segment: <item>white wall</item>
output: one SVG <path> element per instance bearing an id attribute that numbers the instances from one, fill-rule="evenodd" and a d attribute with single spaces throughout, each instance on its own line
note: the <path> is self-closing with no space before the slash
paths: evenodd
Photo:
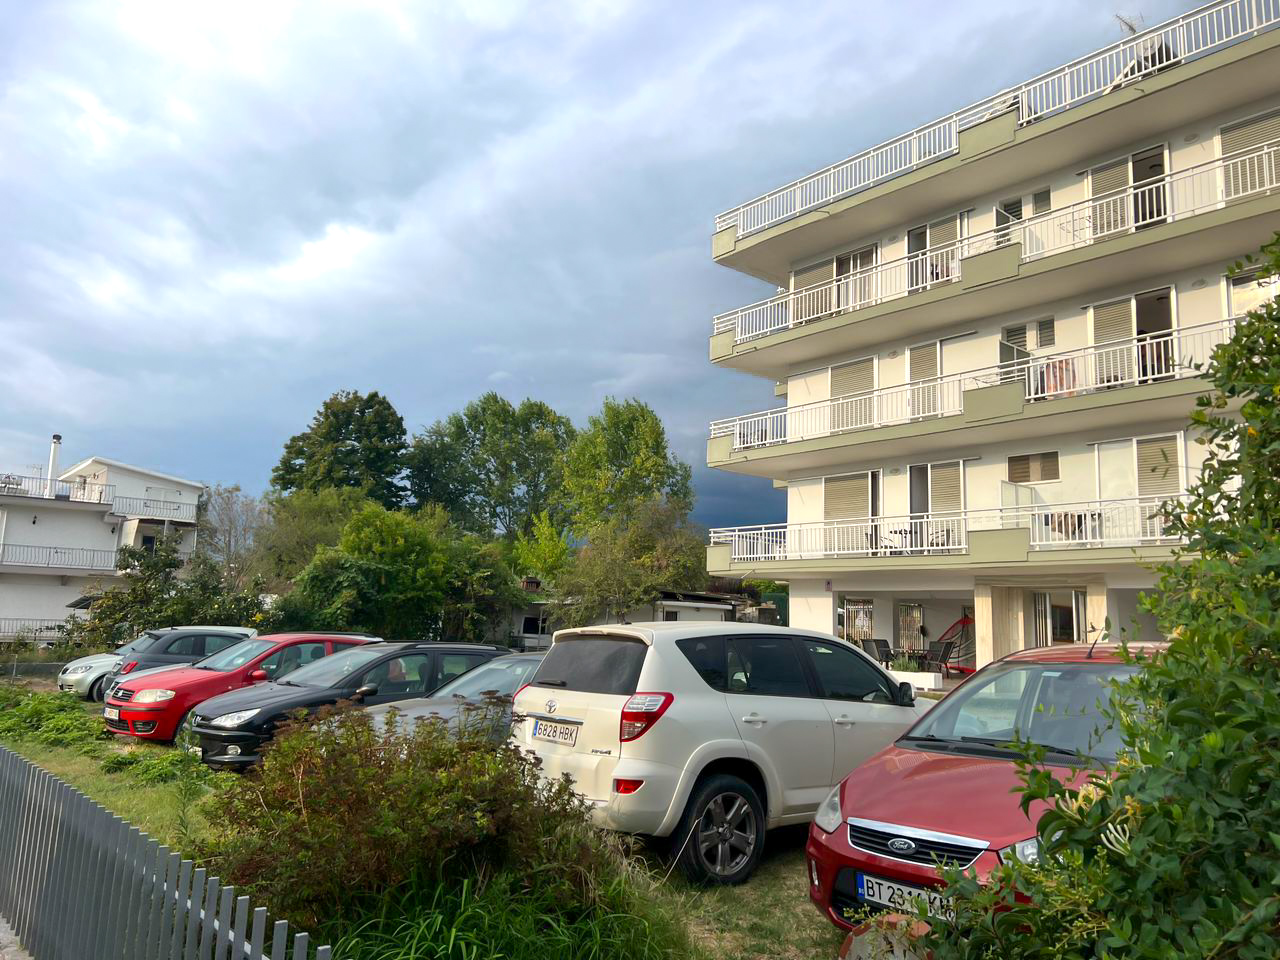
<path id="1" fill-rule="evenodd" d="M 835 626 L 835 594 L 827 589 L 825 580 L 791 579 L 789 590 L 789 625 L 795 628 L 815 631 L 825 634 L 834 634 Z"/>
<path id="2" fill-rule="evenodd" d="M 44 575 L 10 574 L 0 574 L 0 618 L 23 618 L 65 620 L 72 612 L 66 605 L 95 588 L 99 581 L 91 577 L 74 577 L 64 578 Z"/>
<path id="3" fill-rule="evenodd" d="M 116 548 L 116 535 L 111 532 L 113 524 L 104 522 L 104 510 L 86 510 L 55 500 L 31 500 L 31 505 L 7 506 L 0 509 L 4 515 L 3 530 L 3 542 L 14 544 L 67 547 L 111 550 Z"/>

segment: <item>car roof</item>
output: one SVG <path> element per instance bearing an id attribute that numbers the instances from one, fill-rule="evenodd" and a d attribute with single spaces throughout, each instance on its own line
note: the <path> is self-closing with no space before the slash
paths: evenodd
<path id="1" fill-rule="evenodd" d="M 555 631 L 552 642 L 566 635 L 616 635 L 633 636 L 651 645 L 663 644 L 686 638 L 708 636 L 722 636 L 730 632 L 736 636 L 759 635 L 774 635 L 804 637 L 848 643 L 833 636 L 797 628 L 729 621 L 651 621 L 633 623 L 571 628 Z"/>
<path id="2" fill-rule="evenodd" d="M 480 650 L 488 652 L 498 652 L 508 649 L 494 644 L 476 644 L 457 641 L 384 641 L 379 638 L 373 638 L 377 643 L 378 648 L 391 652 L 409 649 L 425 648 L 433 650 L 462 651 L 469 651 Z M 339 634 L 317 634 L 325 636 L 343 636 Z"/>
<path id="3" fill-rule="evenodd" d="M 243 634 L 247 635 L 257 631 L 253 628 L 219 625 L 182 625 L 148 629 L 141 632 L 159 635 L 170 632 L 200 630 L 205 631 L 212 631 Z"/>
<path id="4" fill-rule="evenodd" d="M 261 634 L 252 639 L 262 640 L 277 643 L 302 639 L 362 639 L 370 643 L 382 643 L 381 638 L 372 635 L 347 633 L 336 631 L 332 632 L 324 631 L 295 631 L 270 634 Z"/>
<path id="5" fill-rule="evenodd" d="M 1066 663 L 1094 660 L 1112 662 L 1120 662 L 1124 660 L 1123 652 L 1125 647 L 1118 643 L 1109 643 L 1092 644 L 1076 643 L 1027 649 L 1006 655 L 1000 661 Z M 1165 642 L 1137 642 L 1128 644 L 1127 648 L 1130 652 L 1148 656 L 1164 651 L 1169 645 Z"/>

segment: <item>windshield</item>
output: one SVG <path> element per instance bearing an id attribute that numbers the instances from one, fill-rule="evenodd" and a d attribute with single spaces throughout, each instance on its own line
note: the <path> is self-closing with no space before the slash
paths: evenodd
<path id="1" fill-rule="evenodd" d="M 903 739 L 907 742 L 925 740 L 931 745 L 959 751 L 1001 749 L 1017 736 L 1045 747 L 1049 755 L 1084 756 L 1113 761 L 1122 744 L 1120 732 L 1102 722 L 1101 708 L 1110 702 L 1116 684 L 1133 676 L 1139 667 L 1121 663 L 1091 662 L 1056 663 L 1012 662 L 987 668 L 931 709 Z"/>
<path id="2" fill-rule="evenodd" d="M 123 655 L 143 652 L 151 647 L 163 636 L 160 634 L 147 631 L 141 634 L 133 640 L 116 650 L 116 654 Z"/>
<path id="3" fill-rule="evenodd" d="M 318 687 L 342 686 L 345 679 L 387 653 L 387 646 L 379 644 L 375 644 L 367 647 L 358 647 L 337 653 L 297 669 L 289 673 L 287 682 L 291 684 Z"/>
<path id="4" fill-rule="evenodd" d="M 540 662 L 540 658 L 523 658 L 495 659 L 476 667 L 441 687 L 431 694 L 432 698 L 455 697 L 476 698 L 485 693 L 491 692 L 500 696 L 511 696 L 527 681 Z"/>
<path id="5" fill-rule="evenodd" d="M 199 661 L 192 665 L 200 669 L 224 672 L 234 670 L 246 664 L 264 652 L 275 646 L 275 642 L 269 639 L 255 638 L 241 641 Z"/>

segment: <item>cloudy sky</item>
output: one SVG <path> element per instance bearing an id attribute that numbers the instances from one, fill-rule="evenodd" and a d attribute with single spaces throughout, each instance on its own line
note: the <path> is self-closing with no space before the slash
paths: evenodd
<path id="1" fill-rule="evenodd" d="M 759 282 L 714 265 L 708 251 L 714 213 L 1120 37 L 1115 4 L 1094 0 L 847 3 L 726 0 L 503 3 L 496 0 L 305 0 L 98 2 L 0 0 L 0 470 L 24 470 L 45 458 L 49 433 L 64 434 L 64 462 L 93 453 L 261 492 L 284 443 L 336 388 L 386 392 L 414 432 L 491 388 L 514 400 L 538 396 L 582 423 L 606 395 L 641 397 L 663 415 L 679 454 L 695 465 L 700 520 L 711 525 L 781 520 L 784 506 L 769 484 L 709 472 L 704 465 L 707 420 L 774 406 L 771 383 L 712 368 L 706 360 L 712 314 L 771 293 Z M 1147 0 L 1138 11 L 1154 24 L 1190 4 Z"/>

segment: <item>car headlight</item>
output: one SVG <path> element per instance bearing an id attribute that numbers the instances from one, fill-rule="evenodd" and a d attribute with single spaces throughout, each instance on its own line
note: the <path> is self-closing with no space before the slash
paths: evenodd
<path id="1" fill-rule="evenodd" d="M 1040 841 L 1038 836 L 1009 845 L 997 851 L 1002 863 L 1007 863 L 1016 860 L 1026 863 L 1037 863 L 1040 857 Z"/>
<path id="2" fill-rule="evenodd" d="M 814 818 L 814 824 L 826 833 L 831 833 L 838 829 L 844 821 L 840 799 L 840 785 L 837 785 L 819 807 Z"/>
<path id="3" fill-rule="evenodd" d="M 153 703 L 167 701 L 173 699 L 176 695 L 175 691 L 166 689 L 149 689 L 138 692 L 133 699 L 133 703 Z"/>
<path id="4" fill-rule="evenodd" d="M 92 669 L 91 665 L 70 666 L 64 671 L 67 676 L 85 674 Z"/>
<path id="5" fill-rule="evenodd" d="M 210 725 L 225 728 L 232 728 L 241 725 L 259 713 L 260 709 L 251 709 L 231 713 L 219 716 L 210 721 Z"/>

